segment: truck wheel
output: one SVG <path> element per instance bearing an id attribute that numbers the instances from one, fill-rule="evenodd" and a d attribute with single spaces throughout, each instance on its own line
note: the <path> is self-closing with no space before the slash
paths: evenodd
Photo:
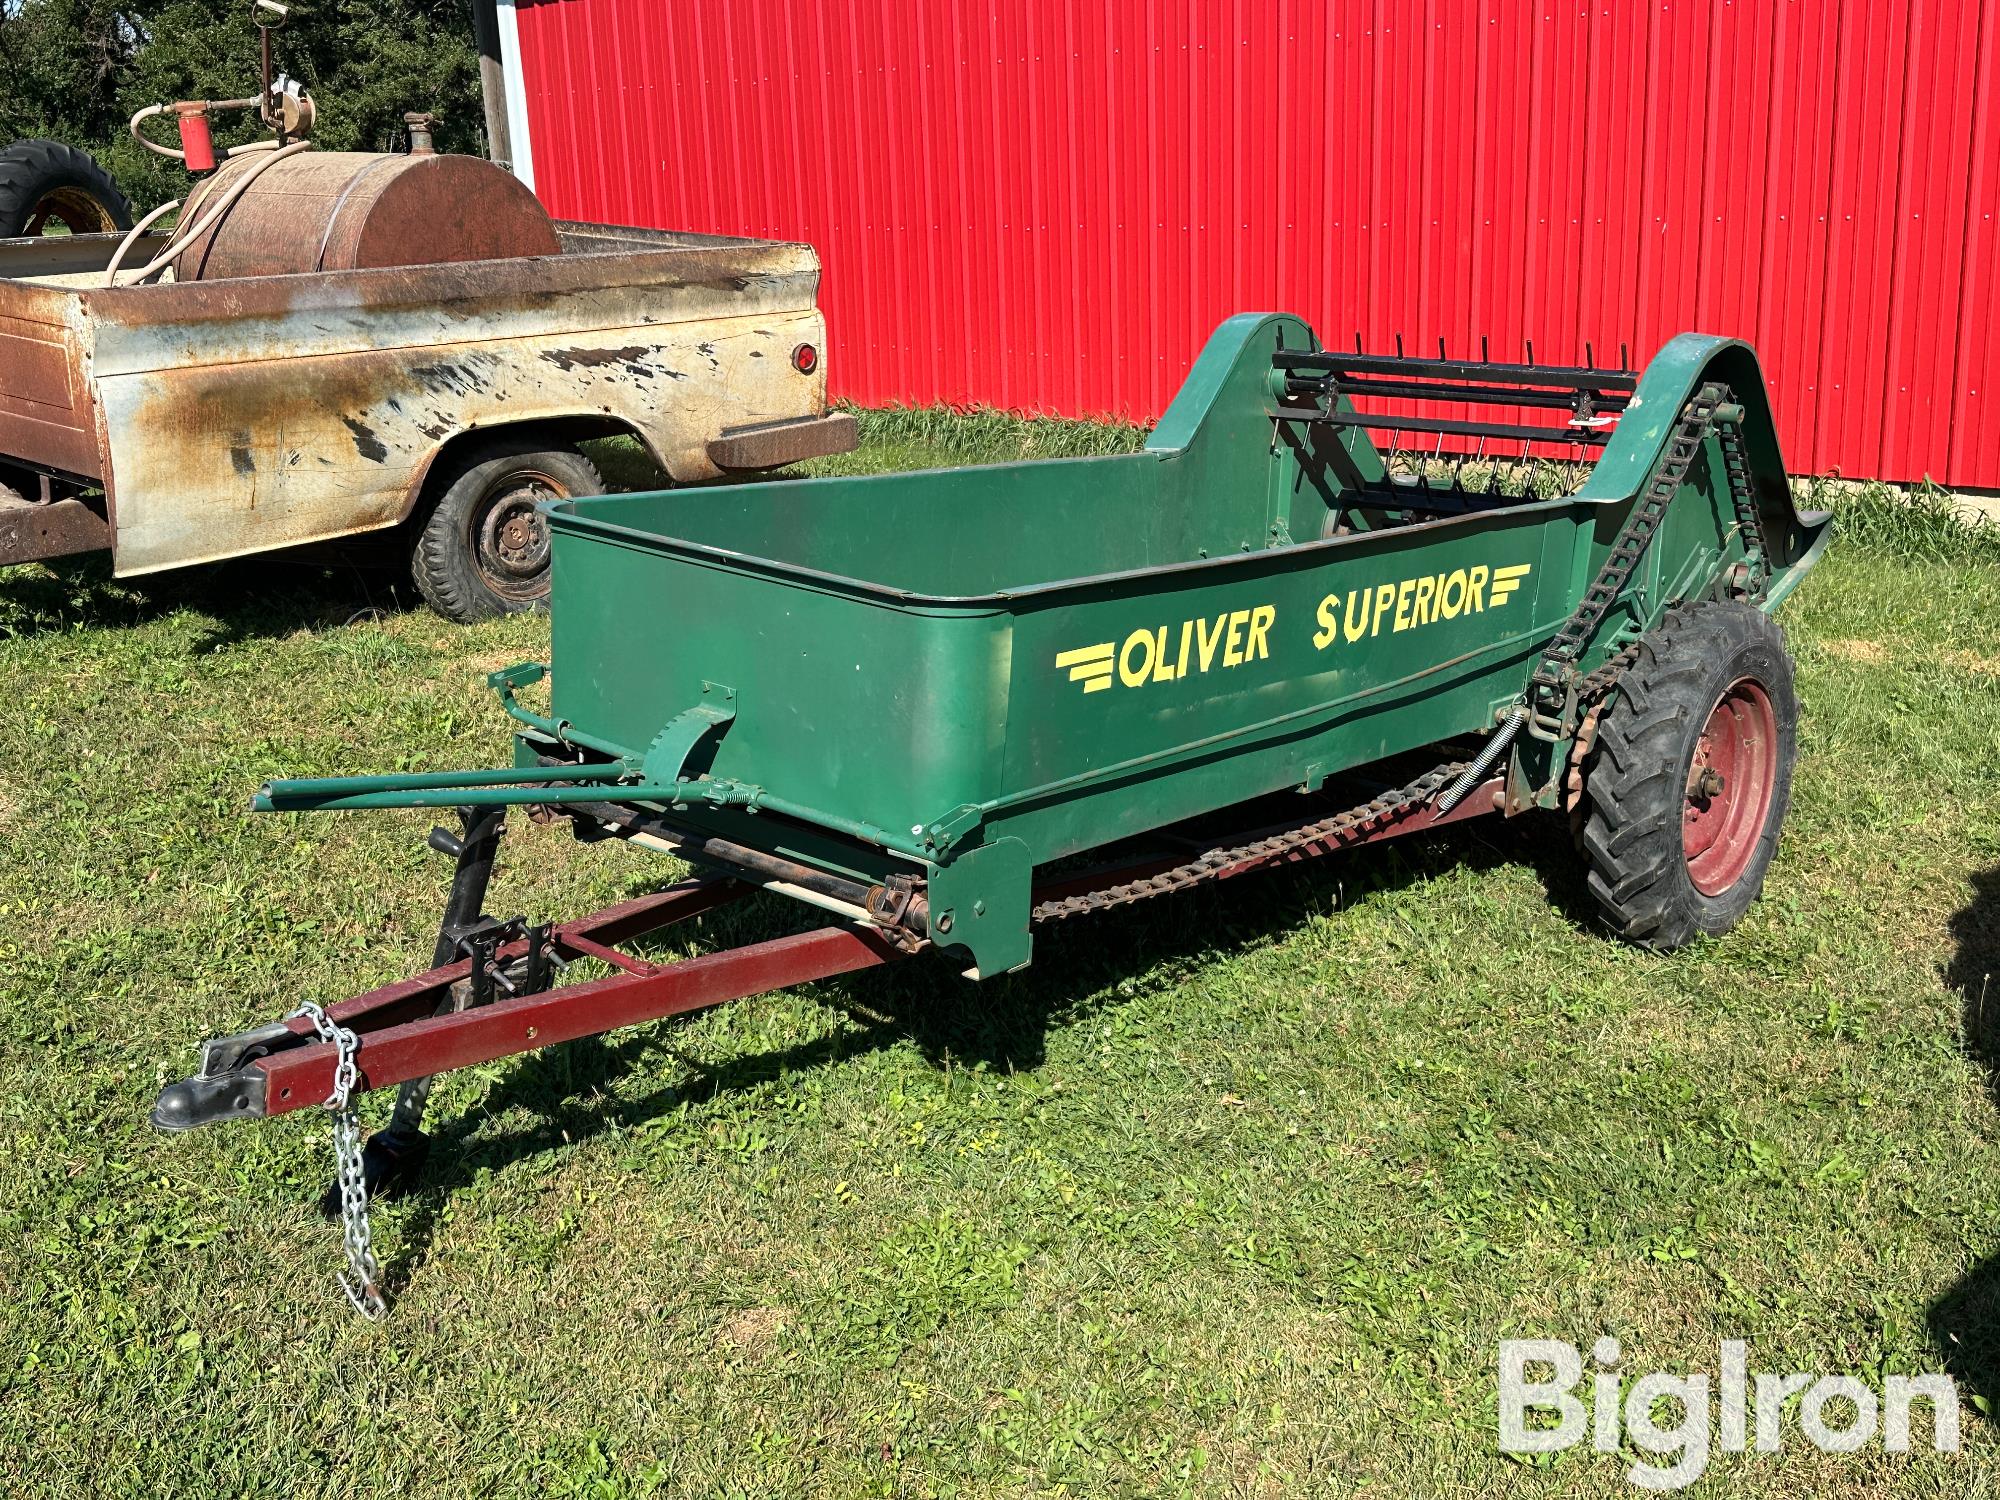
<path id="1" fill-rule="evenodd" d="M 437 496 L 416 535 L 411 567 L 417 588 L 433 610 L 460 624 L 530 609 L 546 600 L 549 590 L 550 539 L 547 524 L 535 507 L 546 500 L 604 493 L 604 484 L 595 467 L 575 449 L 539 449 L 532 439 L 495 438 L 469 445 L 449 457 L 428 488 Z"/>
<path id="2" fill-rule="evenodd" d="M 1618 934 L 1642 946 L 1665 951 L 1732 929 L 1760 891 L 1789 801 L 1798 727 L 1793 668 L 1781 628 L 1764 612 L 1740 603 L 1704 603 L 1671 609 L 1660 626 L 1643 638 L 1638 658 L 1620 680 L 1617 698 L 1602 716 L 1584 782 L 1587 813 L 1583 839 L 1590 890 Z"/>
<path id="3" fill-rule="evenodd" d="M 130 205 L 109 174 L 84 151 L 55 141 L 32 139 L 13 143 L 0 152 L 0 238 L 44 235 L 54 225 L 71 234 L 119 232 L 132 227 Z"/>

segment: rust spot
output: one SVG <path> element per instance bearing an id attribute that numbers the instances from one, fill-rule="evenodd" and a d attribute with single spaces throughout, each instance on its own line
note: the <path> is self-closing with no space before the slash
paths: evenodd
<path id="1" fill-rule="evenodd" d="M 356 418 L 343 416 L 341 420 L 354 436 L 355 447 L 360 457 L 370 462 L 380 463 L 387 459 L 388 450 L 370 426 Z"/>
<path id="2" fill-rule="evenodd" d="M 409 373 L 412 379 L 427 392 L 434 395 L 466 395 L 477 389 L 478 381 L 473 372 L 460 363 L 438 362 L 412 366 Z"/>
<path id="3" fill-rule="evenodd" d="M 539 357 L 566 372 L 579 368 L 596 368 L 615 365 L 625 365 L 641 369 L 641 362 L 654 351 L 644 346 L 632 346 L 605 350 L 570 348 L 543 351 Z"/>

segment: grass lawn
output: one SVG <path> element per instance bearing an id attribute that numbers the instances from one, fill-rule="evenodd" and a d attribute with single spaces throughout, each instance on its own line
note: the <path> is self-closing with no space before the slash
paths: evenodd
<path id="1" fill-rule="evenodd" d="M 328 1125 L 317 1114 L 166 1139 L 145 1123 L 157 1087 L 193 1068 L 197 1041 L 425 967 L 448 871 L 415 812 L 251 818 L 248 794 L 269 775 L 499 763 L 508 739 L 483 674 L 547 650 L 544 616 L 461 630 L 426 614 L 389 575 L 265 560 L 121 586 L 97 562 L 0 574 L 0 831 L 0 1225 L 10 1286 L 0 1308 L 0 1492 L 32 1493 L 648 1495 L 1628 1494 L 1624 1459 L 1575 1450 L 1531 1466 L 1496 1451 L 1495 1345 L 1503 1337 L 1620 1338 L 1632 1370 L 1715 1370 L 1718 1339 L 1747 1338 L 1753 1370 L 1957 1373 L 1966 1397 L 1962 1454 L 1897 1456 L 1816 1454 L 1791 1424 L 1781 1453 L 1717 1458 L 1694 1493 L 1991 1493 L 2000 1445 L 1985 1399 L 2000 1400 L 2000 1025 L 1983 1021 L 2000 923 L 2000 539 L 1863 491 L 1842 498 L 1847 530 L 1786 611 L 1804 718 L 1795 804 L 1765 898 L 1728 938 L 1654 957 L 1601 936 L 1560 821 L 1482 822 L 1044 933 L 1030 971 L 977 987 L 919 963 L 456 1074 L 435 1095 L 436 1153 L 421 1191 L 375 1216 L 395 1308 L 384 1325 L 357 1320 L 332 1288 L 338 1236 L 313 1210 L 328 1175 Z M 515 822 L 489 909 L 567 916 L 666 882 L 670 862 Z M 908 415 L 870 418 L 844 473 L 1130 444 L 1120 430 Z M 702 919 L 700 946 L 786 931 L 802 910 L 761 900 Z"/>

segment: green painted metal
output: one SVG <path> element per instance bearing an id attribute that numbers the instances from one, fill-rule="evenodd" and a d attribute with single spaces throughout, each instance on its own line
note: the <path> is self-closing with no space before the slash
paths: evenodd
<path id="1" fill-rule="evenodd" d="M 909 870 L 932 882 L 933 940 L 966 952 L 976 973 L 995 974 L 1028 961 L 1028 877 L 1037 864 L 1450 737 L 1491 729 L 1597 570 L 1683 406 L 1704 381 L 1725 381 L 1735 394 L 1770 554 L 1769 608 L 1790 591 L 1826 540 L 1828 518 L 1793 508 L 1755 355 L 1742 343 L 1687 334 L 1670 342 L 1649 366 L 1593 473 L 1577 494 L 1413 525 L 1381 526 L 1367 499 L 1384 485 L 1383 463 L 1364 432 L 1274 420 L 1273 352 L 1319 347 L 1307 325 L 1285 315 L 1242 315 L 1221 325 L 1144 451 L 1119 456 L 570 500 L 547 506 L 554 541 L 553 695 L 545 716 L 513 700 L 535 672 L 496 673 L 496 686 L 539 746 L 574 746 L 617 762 L 617 798 L 700 814 L 711 830 L 763 849 L 799 842 L 785 818 L 856 841 L 844 869 Z M 1746 553 L 1712 436 L 1635 575 L 1580 664 L 1587 671 L 1682 598 L 1706 596 Z M 574 771 L 576 787 L 359 778 L 273 785 L 260 805 L 344 807 L 607 800 L 601 767 Z M 1522 746 L 1516 774 L 1551 796 L 1561 748 Z M 1373 529 L 1332 536 L 1332 521 L 1372 518 Z"/>

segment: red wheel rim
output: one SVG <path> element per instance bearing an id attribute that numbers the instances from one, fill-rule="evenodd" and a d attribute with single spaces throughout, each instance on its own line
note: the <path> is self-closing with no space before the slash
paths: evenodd
<path id="1" fill-rule="evenodd" d="M 1740 881 L 1751 863 L 1763 835 L 1773 797 L 1778 759 L 1778 731 L 1772 704 L 1762 685 L 1747 676 L 1729 684 L 1712 710 L 1698 739 L 1687 775 L 1683 819 L 1683 852 L 1692 883 L 1704 896 L 1719 897 Z"/>

